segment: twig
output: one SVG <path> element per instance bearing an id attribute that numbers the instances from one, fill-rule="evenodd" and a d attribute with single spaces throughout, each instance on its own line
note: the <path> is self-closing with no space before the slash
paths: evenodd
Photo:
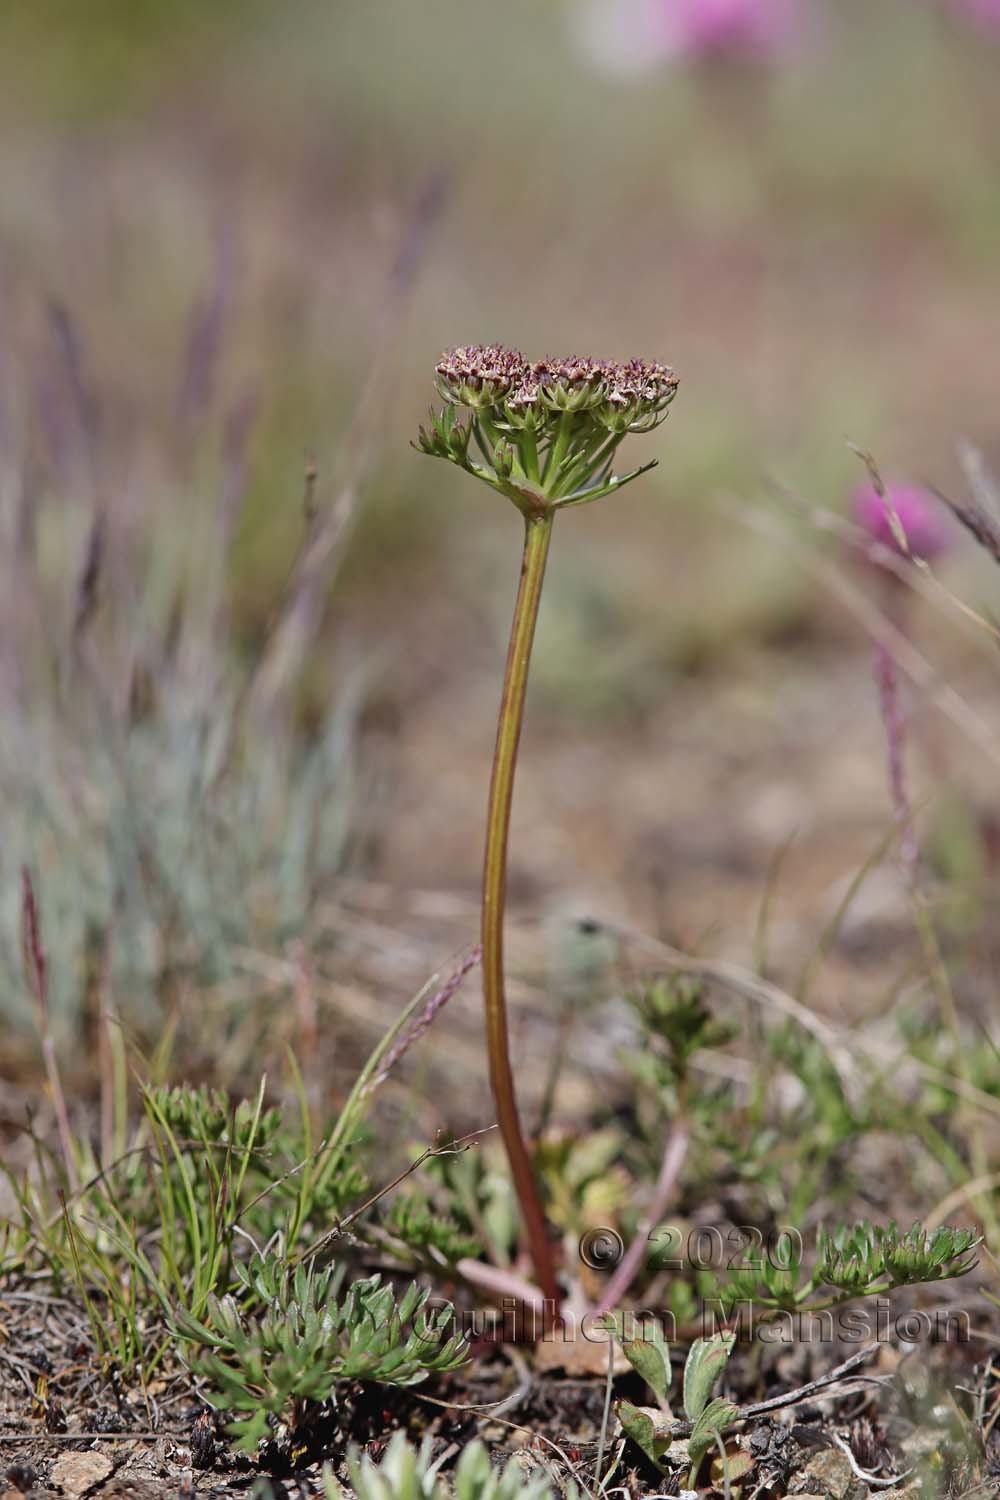
<path id="1" fill-rule="evenodd" d="M 73 1431 L 56 1434 L 33 1430 L 14 1433 L 0 1433 L 0 1442 L 62 1443 L 71 1442 L 85 1442 L 89 1444 L 122 1441 L 149 1441 L 163 1437 L 187 1438 L 190 1434 L 190 1429 L 161 1429 L 151 1430 L 106 1432 L 84 1431 Z"/>
<path id="2" fill-rule="evenodd" d="M 482 1137 L 496 1129 L 495 1124 L 468 1133 L 442 1145 L 428 1147 L 410 1164 L 358 1207 L 341 1219 L 316 1242 L 294 1258 L 293 1264 L 312 1259 L 336 1239 L 343 1235 L 352 1224 L 414 1172 L 428 1159 L 442 1156 L 462 1154 Z"/>
<path id="3" fill-rule="evenodd" d="M 829 1373 L 794 1390 L 742 1409 L 740 1414 L 741 1418 L 756 1417 L 805 1400 L 836 1383 L 864 1363 L 880 1350 L 879 1343 L 873 1343 L 858 1351 Z"/>

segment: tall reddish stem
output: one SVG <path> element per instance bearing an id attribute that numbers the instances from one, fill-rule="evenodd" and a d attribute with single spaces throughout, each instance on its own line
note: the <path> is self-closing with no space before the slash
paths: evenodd
<path id="1" fill-rule="evenodd" d="M 560 1300 L 553 1251 L 529 1153 L 522 1133 L 510 1057 L 504 971 L 503 936 L 507 878 L 507 855 L 513 788 L 531 653 L 554 516 L 549 512 L 526 518 L 523 558 L 505 671 L 489 797 L 482 900 L 482 957 L 489 1072 L 499 1127 L 508 1157 L 537 1283 L 545 1299 L 557 1310 Z"/>

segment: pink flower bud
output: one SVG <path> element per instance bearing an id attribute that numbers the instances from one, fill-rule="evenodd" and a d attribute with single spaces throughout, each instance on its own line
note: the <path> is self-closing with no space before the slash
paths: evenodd
<path id="1" fill-rule="evenodd" d="M 659 27 L 666 44 L 681 54 L 700 55 L 734 53 L 766 59 L 772 59 L 785 55 L 799 37 L 803 16 L 801 0 L 667 0 L 659 5 Z"/>

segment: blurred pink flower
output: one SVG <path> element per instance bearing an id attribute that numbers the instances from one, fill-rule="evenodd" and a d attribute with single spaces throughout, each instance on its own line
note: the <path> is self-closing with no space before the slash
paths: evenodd
<path id="1" fill-rule="evenodd" d="M 793 51 L 804 38 L 809 0 L 588 0 L 575 8 L 579 39 L 592 61 L 606 71 L 633 73 L 651 70 L 667 60 L 728 55 L 761 60 L 776 60 Z"/>
<path id="2" fill-rule="evenodd" d="M 902 555 L 906 555 L 894 528 L 892 511 L 898 520 L 913 556 L 927 560 L 933 560 L 948 551 L 954 539 L 953 529 L 933 496 L 926 491 L 912 485 L 894 484 L 888 486 L 887 497 L 880 496 L 872 484 L 859 488 L 854 497 L 854 512 L 857 523 L 873 541 Z"/>
<path id="3" fill-rule="evenodd" d="M 984 30 L 991 30 L 1000 33 L 1000 0 L 943 0 L 950 10 L 969 19 Z"/>
<path id="4" fill-rule="evenodd" d="M 735 52 L 768 58 L 786 53 L 799 34 L 802 17 L 801 0 L 663 0 L 658 9 L 659 32 L 665 46 L 680 53 L 701 54 Z"/>

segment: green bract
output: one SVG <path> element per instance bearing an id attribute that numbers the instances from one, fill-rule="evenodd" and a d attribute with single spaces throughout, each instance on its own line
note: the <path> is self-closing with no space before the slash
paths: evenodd
<path id="1" fill-rule="evenodd" d="M 662 364 L 635 359 L 622 364 L 583 356 L 529 361 L 518 351 L 490 345 L 465 346 L 444 352 L 436 367 L 437 388 L 446 404 L 440 413 L 432 412 L 430 428 L 421 428 L 416 446 L 423 452 L 452 462 L 510 498 L 528 517 L 605 496 L 655 465 L 651 462 L 619 477 L 611 472 L 616 449 L 626 434 L 648 432 L 664 419 L 679 383 L 673 371 Z M 471 420 L 459 420 L 458 407 L 470 409 Z"/>
<path id="2" fill-rule="evenodd" d="M 870 1289 L 874 1283 L 885 1280 L 893 1287 L 963 1276 L 974 1267 L 980 1238 L 971 1230 L 941 1226 L 929 1232 L 916 1222 L 907 1232 L 900 1231 L 894 1221 L 886 1227 L 874 1226 L 866 1221 L 852 1228 L 820 1233 L 820 1262 L 814 1278 L 817 1283 L 853 1291 Z"/>

